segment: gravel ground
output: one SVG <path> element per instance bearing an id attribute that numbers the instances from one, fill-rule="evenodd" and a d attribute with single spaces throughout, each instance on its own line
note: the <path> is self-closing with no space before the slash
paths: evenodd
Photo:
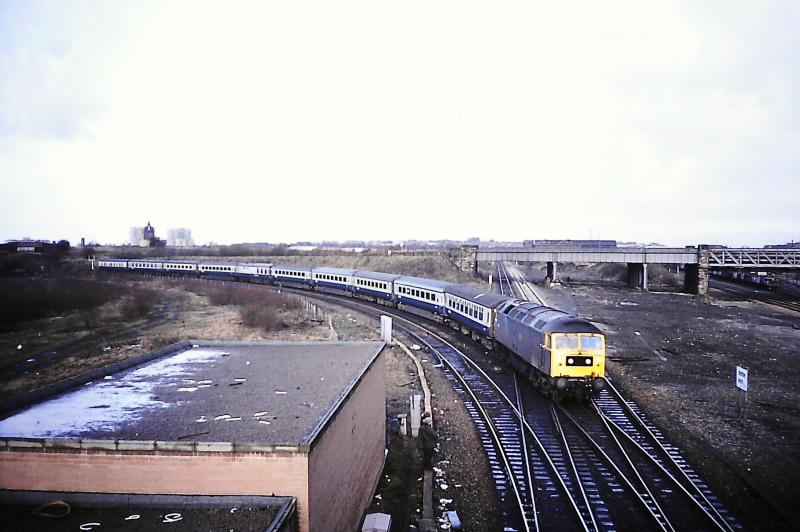
<path id="1" fill-rule="evenodd" d="M 418 351 L 431 390 L 434 427 L 439 437 L 439 448 L 433 459 L 436 476 L 434 491 L 434 506 L 437 520 L 445 510 L 456 510 L 464 525 L 464 530 L 477 531 L 490 531 L 496 529 L 499 513 L 496 495 L 489 471 L 489 466 L 474 426 L 463 404 L 442 371 L 428 355 Z M 391 513 L 393 517 L 392 532 L 406 531 L 409 524 L 415 524 L 422 514 L 422 477 L 421 456 L 417 450 L 415 438 L 400 435 L 397 414 L 408 413 L 410 395 L 422 393 L 415 364 L 400 348 L 392 348 L 387 357 L 387 404 L 389 455 L 373 506 L 374 510 Z M 400 337 L 406 345 L 411 345 L 409 341 Z"/>
<path id="2" fill-rule="evenodd" d="M 707 304 L 685 294 L 644 292 L 623 287 L 567 285 L 559 289 L 543 289 L 550 304 L 573 308 L 599 325 L 608 336 L 608 372 L 612 379 L 650 415 L 745 527 L 750 530 L 795 530 L 800 514 L 796 503 L 800 498 L 800 387 L 796 384 L 800 378 L 800 332 L 792 327 L 800 318 L 799 314 L 765 305 L 727 300 L 728 296 L 712 290 Z M 749 387 L 746 420 L 738 409 L 733 377 L 737 365 L 749 368 Z"/>

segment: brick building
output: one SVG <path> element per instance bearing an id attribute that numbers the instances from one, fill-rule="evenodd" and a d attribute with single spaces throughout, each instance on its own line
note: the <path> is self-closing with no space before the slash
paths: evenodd
<path id="1" fill-rule="evenodd" d="M 17 410 L 0 422 L 0 489 L 38 491 L 191 495 L 288 496 L 296 498 L 299 531 L 355 530 L 380 478 L 385 452 L 385 381 L 382 342 L 315 342 L 207 343 L 175 345 L 167 355 L 125 363 L 142 362 L 123 370 L 95 372 L 70 383 L 73 388 Z"/>

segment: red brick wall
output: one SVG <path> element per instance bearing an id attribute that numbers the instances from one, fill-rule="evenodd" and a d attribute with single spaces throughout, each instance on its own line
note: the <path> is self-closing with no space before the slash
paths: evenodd
<path id="1" fill-rule="evenodd" d="M 163 453 L 155 454 L 119 453 L 100 451 L 14 451 L 0 452 L 0 487 L 7 489 L 79 492 L 226 495 L 268 495 L 293 496 L 297 498 L 300 530 L 308 530 L 308 482 L 307 455 L 303 453 L 264 454 L 260 453 L 202 453 L 194 455 L 186 453 Z"/>
<path id="2" fill-rule="evenodd" d="M 357 530 L 363 510 L 369 505 L 384 463 L 386 415 L 386 392 L 384 355 L 380 354 L 357 387 L 313 446 L 309 461 L 309 507 L 311 511 L 309 518 L 311 532 Z"/>

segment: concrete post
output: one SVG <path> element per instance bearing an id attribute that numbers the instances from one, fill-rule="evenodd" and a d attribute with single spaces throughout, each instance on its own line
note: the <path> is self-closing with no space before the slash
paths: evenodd
<path id="1" fill-rule="evenodd" d="M 422 396 L 418 394 L 410 396 L 410 418 L 411 434 L 413 437 L 417 437 L 421 423 L 421 410 Z"/>
<path id="2" fill-rule="evenodd" d="M 392 317 L 381 315 L 381 340 L 388 344 L 392 341 Z"/>
<path id="3" fill-rule="evenodd" d="M 647 275 L 647 267 L 648 265 L 649 264 L 645 263 L 641 266 L 643 267 L 642 272 L 642 290 L 647 291 L 648 287 L 647 282 L 648 282 Z"/>

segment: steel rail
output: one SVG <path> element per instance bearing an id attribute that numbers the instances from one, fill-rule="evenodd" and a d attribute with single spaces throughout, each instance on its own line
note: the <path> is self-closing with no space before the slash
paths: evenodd
<path id="1" fill-rule="evenodd" d="M 712 504 L 694 480 L 690 478 L 684 467 L 680 465 L 652 431 L 638 413 L 634 411 L 618 390 L 606 378 L 607 389 L 613 392 L 619 403 L 638 424 L 661 451 L 689 484 L 697 493 L 693 494 L 680 482 L 659 462 L 657 458 L 649 453 L 612 419 L 596 403 L 598 399 L 594 400 L 596 406 L 601 415 L 614 427 L 633 444 L 643 452 L 655 464 L 680 487 L 680 488 L 709 518 L 720 530 L 734 532 L 734 529 L 720 513 L 716 506 Z M 701 500 L 706 504 L 701 504 Z"/>
<path id="2" fill-rule="evenodd" d="M 557 432 L 560 436 L 568 459 L 578 486 L 581 495 L 594 530 L 599 530 L 591 505 L 589 501 L 576 465 L 572 450 L 566 436 L 552 401 L 549 405 L 552 418 Z"/>
<path id="3" fill-rule="evenodd" d="M 729 283 L 714 279 L 713 284 L 709 283 L 709 287 L 730 294 L 742 296 L 748 300 L 760 302 L 798 312 L 800 312 L 800 302 L 789 300 L 780 299 L 776 297 L 771 297 L 763 294 L 757 290 L 744 287 L 732 286 Z"/>
<path id="4" fill-rule="evenodd" d="M 540 450 L 547 463 L 555 473 L 555 476 L 558 480 L 562 490 L 565 493 L 582 524 L 585 531 L 590 532 L 581 514 L 581 511 L 571 492 L 560 475 L 558 469 L 538 436 L 519 410 L 515 407 L 509 398 L 493 379 L 486 374 L 485 371 L 470 358 L 462 354 L 462 356 L 468 364 L 472 365 L 497 391 L 518 417 L 524 427 L 533 438 Z"/>
<path id="5" fill-rule="evenodd" d="M 628 454 L 624 449 L 604 417 L 596 411 L 606 427 L 613 440 L 618 445 L 618 450 L 624 457 L 629 467 L 633 472 L 646 495 L 659 512 L 654 512 L 644 495 L 636 488 L 631 480 L 619 467 L 603 448 L 571 414 L 559 406 L 558 408 L 593 447 L 598 453 L 615 472 L 618 476 L 630 489 L 663 531 L 668 532 L 675 532 L 675 528 L 671 524 L 644 480 Z"/>
<path id="6" fill-rule="evenodd" d="M 497 432 L 493 418 L 488 414 L 482 402 L 477 396 L 473 388 L 449 360 L 435 347 L 422 337 L 403 325 L 398 325 L 400 329 L 426 346 L 437 355 L 441 362 L 447 365 L 458 379 L 465 390 L 472 398 L 474 403 L 484 419 L 503 461 L 504 466 L 518 505 L 522 522 L 525 527 L 526 532 L 530 532 L 529 520 L 536 522 L 535 514 L 532 518 L 524 502 L 518 485 L 515 481 L 515 475 L 510 463 L 506 449 Z M 431 336 L 436 338 L 464 359 L 469 359 L 463 353 L 448 342 L 423 326 L 410 322 Z M 529 489 L 530 499 L 533 500 L 533 491 Z M 396 316 L 399 320 L 408 321 L 401 317 Z M 531 509 L 535 509 L 535 505 L 531 505 Z"/>
<path id="7" fill-rule="evenodd" d="M 539 526 L 533 487 L 534 487 L 533 479 L 531 471 L 530 456 L 527 450 L 527 441 L 525 433 L 525 429 L 520 418 L 520 431 L 522 442 L 522 448 L 526 450 L 524 454 L 525 460 L 525 467 L 527 478 L 528 486 L 530 486 L 532 513 L 534 517 L 534 526 L 536 531 L 539 532 Z M 517 375 L 515 372 L 513 380 L 518 408 L 521 414 L 523 411 L 523 405 L 517 382 Z"/>
<path id="8" fill-rule="evenodd" d="M 505 267 L 505 263 L 500 260 L 497 264 L 498 274 L 498 278 L 500 286 L 501 295 L 508 295 L 513 298 L 516 297 L 514 292 L 513 287 L 508 276 L 507 268 Z M 504 289 L 503 284 L 504 280 L 508 290 Z"/>

